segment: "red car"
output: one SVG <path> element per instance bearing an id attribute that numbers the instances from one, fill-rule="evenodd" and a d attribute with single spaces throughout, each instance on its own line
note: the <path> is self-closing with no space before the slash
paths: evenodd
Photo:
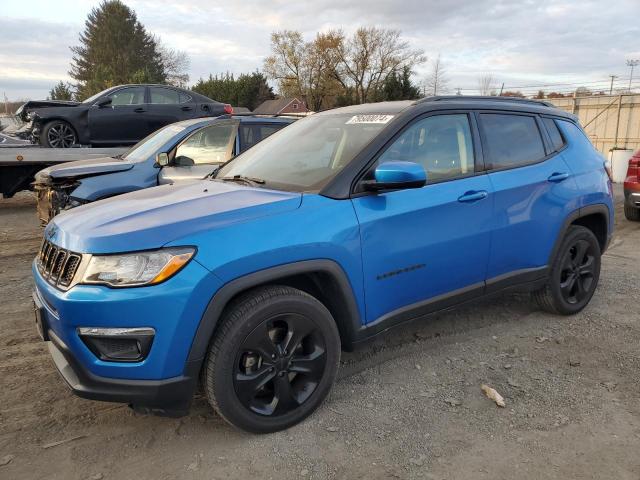
<path id="1" fill-rule="evenodd" d="M 624 209 L 625 217 L 629 220 L 636 221 L 640 221 L 640 149 L 629 160 L 627 175 L 624 182 L 624 192 L 625 200 Z"/>

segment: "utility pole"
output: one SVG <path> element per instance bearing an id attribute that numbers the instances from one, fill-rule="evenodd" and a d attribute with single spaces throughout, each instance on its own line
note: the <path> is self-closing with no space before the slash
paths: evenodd
<path id="1" fill-rule="evenodd" d="M 500 91 L 499 96 L 502 96 L 503 91 L 504 87 L 504 81 L 501 86 L 501 87 Z"/>
<path id="2" fill-rule="evenodd" d="M 631 90 L 633 74 L 634 67 L 640 65 L 640 60 L 636 59 L 628 59 L 625 64 L 631 68 L 630 74 L 629 85 L 629 92 L 630 94 Z"/>
<path id="3" fill-rule="evenodd" d="M 614 79 L 618 78 L 618 76 L 614 75 L 609 75 L 610 79 L 611 77 L 610 91 L 609 95 L 612 95 L 612 92 Z"/>

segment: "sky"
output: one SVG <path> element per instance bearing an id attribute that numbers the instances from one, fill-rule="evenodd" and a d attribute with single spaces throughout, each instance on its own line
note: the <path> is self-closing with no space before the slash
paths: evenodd
<path id="1" fill-rule="evenodd" d="M 540 85 L 552 84 L 546 90 L 570 90 L 579 85 L 608 90 L 608 75 L 617 75 L 616 86 L 628 85 L 630 69 L 624 64 L 627 59 L 640 58 L 640 0 L 568 0 L 562 1 L 438 0 L 319 0 L 309 1 L 279 0 L 197 0 L 168 1 L 158 0 L 124 0 L 137 14 L 140 21 L 168 47 L 187 52 L 191 60 L 190 75 L 191 83 L 210 74 L 251 72 L 261 68 L 265 57 L 270 54 L 270 33 L 277 30 L 292 29 L 301 31 L 307 40 L 318 32 L 340 27 L 348 34 L 363 25 L 399 29 L 412 47 L 423 49 L 430 60 L 440 55 L 451 94 L 461 87 L 463 93 L 473 94 L 481 75 L 491 74 L 497 89 L 504 83 L 507 90 L 518 86 L 527 94 Z M 0 100 L 3 93 L 11 100 L 45 98 L 52 86 L 61 80 L 69 82 L 70 46 L 76 45 L 87 15 L 99 2 L 95 0 L 0 0 Z M 420 82 L 428 75 L 431 66 L 428 62 L 416 69 L 415 81 Z M 637 85 L 640 89 L 640 70 L 638 66 Z"/>

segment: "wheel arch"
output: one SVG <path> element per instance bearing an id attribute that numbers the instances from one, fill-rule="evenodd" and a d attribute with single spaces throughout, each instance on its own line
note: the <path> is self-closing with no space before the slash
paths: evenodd
<path id="1" fill-rule="evenodd" d="M 608 245 L 610 234 L 609 228 L 610 222 L 610 214 L 609 209 L 606 204 L 595 204 L 579 208 L 568 215 L 561 228 L 548 261 L 548 264 L 551 265 L 570 226 L 578 225 L 587 228 L 593 232 L 597 239 L 600 247 L 601 253 L 604 253 Z"/>
<path id="2" fill-rule="evenodd" d="M 297 262 L 278 266 L 252 273 L 233 280 L 224 285 L 211 299 L 196 331 L 189 354 L 188 362 L 202 361 L 206 355 L 210 341 L 214 335 L 220 319 L 226 307 L 238 296 L 257 287 L 268 285 L 284 285 L 299 289 L 315 297 L 326 306 L 335 320 L 340 336 L 343 350 L 352 350 L 356 331 L 361 327 L 359 310 L 351 285 L 345 272 L 334 260 L 319 259 Z"/>

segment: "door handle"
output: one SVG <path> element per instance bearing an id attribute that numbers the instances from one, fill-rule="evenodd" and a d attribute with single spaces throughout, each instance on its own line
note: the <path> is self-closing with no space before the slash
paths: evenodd
<path id="1" fill-rule="evenodd" d="M 188 106 L 184 106 L 180 109 L 183 111 L 191 111 L 192 109 L 192 108 Z"/>
<path id="2" fill-rule="evenodd" d="M 144 108 L 139 107 L 135 109 L 134 108 L 134 112 L 138 113 L 142 113 L 146 111 Z"/>
<path id="3" fill-rule="evenodd" d="M 469 203 L 481 200 L 488 196 L 488 192 L 483 190 L 481 191 L 469 191 L 464 194 L 458 198 L 459 202 Z"/>
<path id="4" fill-rule="evenodd" d="M 554 172 L 548 177 L 548 181 L 551 182 L 557 183 L 566 180 L 569 176 L 569 174 L 565 172 Z"/>

